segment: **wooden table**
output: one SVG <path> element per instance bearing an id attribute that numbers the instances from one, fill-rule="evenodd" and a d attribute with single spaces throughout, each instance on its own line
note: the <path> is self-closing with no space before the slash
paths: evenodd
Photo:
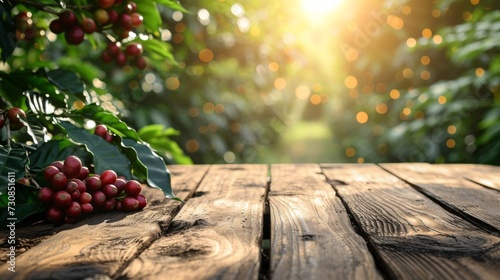
<path id="1" fill-rule="evenodd" d="M 397 279 L 500 279 L 500 167 L 481 165 L 433 165 L 421 163 L 405 164 L 312 164 L 171 166 L 174 190 L 186 203 L 165 200 L 159 190 L 147 189 L 150 205 L 142 211 L 130 214 L 118 212 L 94 215 L 76 224 L 56 227 L 45 222 L 16 227 L 17 249 L 15 274 L 7 270 L 7 231 L 2 229 L 0 279 L 109 279 Z"/>

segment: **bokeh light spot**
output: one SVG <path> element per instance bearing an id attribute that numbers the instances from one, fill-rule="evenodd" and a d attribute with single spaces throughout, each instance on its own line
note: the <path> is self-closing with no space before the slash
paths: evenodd
<path id="1" fill-rule="evenodd" d="M 361 111 L 356 114 L 356 121 L 361 124 L 363 124 L 367 122 L 369 118 L 367 113 L 363 111 Z"/>
<path id="2" fill-rule="evenodd" d="M 276 80 L 275 78 L 274 84 L 275 88 L 279 90 L 281 90 L 285 88 L 287 84 L 285 79 L 281 78 L 277 78 Z"/>
<path id="3" fill-rule="evenodd" d="M 356 153 L 356 150 L 354 148 L 350 147 L 348 147 L 345 151 L 346 156 L 350 157 L 354 157 Z"/>
<path id="4" fill-rule="evenodd" d="M 441 104 L 445 104 L 447 102 L 447 98 L 443 96 L 441 96 L 438 98 L 438 102 Z"/>
<path id="5" fill-rule="evenodd" d="M 353 89 L 357 87 L 358 83 L 357 79 L 355 79 L 357 78 L 353 76 L 349 76 L 345 78 L 345 86 L 350 89 Z"/>
<path id="6" fill-rule="evenodd" d="M 202 62 L 206 62 L 207 63 L 213 60 L 214 56 L 212 50 L 205 48 L 199 52 L 199 58 Z"/>
<path id="7" fill-rule="evenodd" d="M 376 109 L 377 113 L 382 114 L 383 114 L 387 113 L 388 109 L 387 105 L 384 103 L 380 103 L 376 105 Z"/>
<path id="8" fill-rule="evenodd" d="M 199 142 L 197 140 L 193 139 L 189 140 L 188 140 L 185 145 L 186 149 L 189 153 L 194 153 L 198 151 L 199 149 Z"/>
<path id="9" fill-rule="evenodd" d="M 295 91 L 295 94 L 298 99 L 304 100 L 309 98 L 311 92 L 310 91 L 309 87 L 308 87 L 304 85 L 300 85 L 302 86 L 298 86 Z"/>

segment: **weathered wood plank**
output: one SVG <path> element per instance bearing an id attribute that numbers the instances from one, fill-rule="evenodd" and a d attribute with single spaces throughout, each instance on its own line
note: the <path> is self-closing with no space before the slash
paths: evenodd
<path id="1" fill-rule="evenodd" d="M 381 164 L 381 167 L 415 186 L 422 192 L 432 197 L 444 205 L 455 211 L 462 213 L 479 223 L 484 223 L 494 228 L 500 234 L 500 192 L 489 189 L 472 182 L 457 174 L 457 171 L 447 165 L 437 164 L 432 165 L 420 163 L 400 163 L 398 164 Z"/>
<path id="2" fill-rule="evenodd" d="M 114 275 L 129 261 L 161 234 L 161 224 L 166 226 L 181 206 L 180 202 L 172 201 L 167 201 L 160 190 L 145 188 L 144 192 L 149 199 L 149 205 L 142 211 L 131 213 L 116 212 L 104 214 L 98 214 L 88 218 L 74 225 L 66 225 L 64 230 L 49 237 L 41 243 L 16 258 L 16 273 L 8 272 L 6 264 L 0 266 L 0 279 L 82 279 L 88 277 L 100 277 L 105 279 Z M 173 175 L 172 182 L 174 191 L 179 198 L 186 199 L 191 196 L 207 171 L 209 166 L 174 166 L 170 169 Z M 31 230 L 36 234 L 38 226 L 31 226 Z"/>
<path id="3" fill-rule="evenodd" d="M 467 179 L 487 187 L 495 190 L 500 191 L 500 167 L 496 166 L 476 164 L 447 164 L 446 167 L 453 171 L 457 174 Z"/>
<path id="4" fill-rule="evenodd" d="M 367 248 L 365 241 L 356 233 L 351 224 L 345 208 L 333 189 L 327 182 L 318 164 L 310 164 L 290 165 L 271 165 L 271 184 L 268 196 L 270 205 L 271 219 L 271 267 L 272 279 L 381 279 L 373 259 Z"/>
<path id="5" fill-rule="evenodd" d="M 399 179 L 372 164 L 352 165 L 324 164 L 322 168 L 327 178 L 336 184 L 335 187 L 341 197 L 346 203 L 354 218 L 371 242 L 391 277 L 398 279 L 497 279 L 500 274 L 500 238 L 486 233 L 468 222 L 450 213 Z M 338 182 L 345 182 L 344 186 Z"/>
<path id="6" fill-rule="evenodd" d="M 267 165 L 213 165 L 192 199 L 188 201 L 172 222 L 166 236 L 157 240 L 123 271 L 122 277 L 128 279 L 165 279 L 169 277 L 173 279 L 258 279 L 260 260 L 260 245 L 262 237 L 262 227 L 266 187 Z"/>

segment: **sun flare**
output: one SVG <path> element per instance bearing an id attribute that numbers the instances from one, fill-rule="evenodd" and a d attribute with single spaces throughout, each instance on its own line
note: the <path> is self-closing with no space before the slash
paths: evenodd
<path id="1" fill-rule="evenodd" d="M 329 14 L 339 8 L 344 1 L 345 0 L 301 0 L 301 5 L 305 13 L 309 16 L 314 17 L 321 16 Z"/>

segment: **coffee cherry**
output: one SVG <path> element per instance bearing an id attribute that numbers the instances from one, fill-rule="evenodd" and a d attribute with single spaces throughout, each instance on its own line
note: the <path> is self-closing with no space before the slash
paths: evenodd
<path id="1" fill-rule="evenodd" d="M 105 203 L 107 199 L 105 194 L 101 191 L 97 191 L 92 194 L 92 198 L 91 203 L 95 208 L 99 208 L 103 206 Z"/>
<path id="2" fill-rule="evenodd" d="M 94 20 L 90 18 L 86 18 L 82 20 L 81 26 L 85 34 L 91 34 L 95 32 L 96 30 L 96 24 Z"/>
<path id="3" fill-rule="evenodd" d="M 108 198 L 113 198 L 117 195 L 118 191 L 115 185 L 111 184 L 107 184 L 103 186 L 102 191 L 106 196 Z"/>
<path id="4" fill-rule="evenodd" d="M 116 23 L 118 21 L 119 17 L 119 16 L 118 12 L 113 10 L 109 10 L 108 12 L 108 16 L 109 18 L 107 23 L 110 24 Z"/>
<path id="5" fill-rule="evenodd" d="M 84 180 L 89 176 L 89 172 L 90 173 L 88 168 L 84 166 L 82 166 L 80 173 L 76 178 L 80 180 Z"/>
<path id="6" fill-rule="evenodd" d="M 113 59 L 111 55 L 110 55 L 108 51 L 103 51 L 101 54 L 101 58 L 103 62 L 107 64 L 110 63 Z"/>
<path id="7" fill-rule="evenodd" d="M 88 177 L 86 180 L 86 186 L 88 190 L 93 191 L 98 191 L 101 189 L 102 185 L 101 180 L 95 174 L 94 176 Z"/>
<path id="8" fill-rule="evenodd" d="M 63 190 L 56 192 L 53 197 L 53 202 L 54 206 L 58 208 L 63 209 L 69 206 L 71 206 L 70 205 L 72 201 L 71 195 L 67 192 Z"/>
<path id="9" fill-rule="evenodd" d="M 131 180 L 126 184 L 124 189 L 127 195 L 127 196 L 134 197 L 138 195 L 141 191 L 141 185 L 138 181 L 134 180 Z"/>
<path id="10" fill-rule="evenodd" d="M 131 44 L 126 47 L 125 51 L 128 56 L 136 57 L 141 55 L 143 51 L 142 45 L 141 44 L 133 43 L 135 44 Z"/>
<path id="11" fill-rule="evenodd" d="M 44 203 L 48 204 L 52 202 L 54 193 L 53 189 L 49 187 L 44 187 L 40 189 L 38 193 L 38 199 L 43 203 Z"/>
<path id="12" fill-rule="evenodd" d="M 8 110 L 8 116 L 10 124 L 10 129 L 13 130 L 17 130 L 21 129 L 24 125 L 19 119 L 19 118 L 26 119 L 26 114 L 22 109 L 14 107 Z"/>
<path id="13" fill-rule="evenodd" d="M 53 206 L 52 206 L 48 208 L 46 212 L 46 217 L 49 222 L 56 223 L 63 221 L 64 217 L 64 212 L 60 209 L 57 208 Z"/>
<path id="14" fill-rule="evenodd" d="M 75 201 L 72 201 L 69 206 L 65 209 L 65 213 L 66 217 L 75 218 L 77 218 L 81 213 L 81 207 L 79 203 Z"/>
<path id="15" fill-rule="evenodd" d="M 68 156 L 65 160 L 63 164 L 63 171 L 66 176 L 71 179 L 76 177 L 80 174 L 82 167 L 82 163 L 80 159 L 78 157 L 74 156 Z"/>
<path id="16" fill-rule="evenodd" d="M 82 180 L 78 179 L 74 178 L 76 179 L 72 179 L 71 181 L 75 182 L 78 186 L 77 190 L 81 193 L 87 192 L 86 191 L 87 188 L 86 185 Z"/>
<path id="17" fill-rule="evenodd" d="M 119 20 L 119 22 L 121 26 L 124 30 L 131 30 L 133 28 L 132 19 L 131 21 L 131 16 L 128 14 L 121 14 Z"/>
<path id="18" fill-rule="evenodd" d="M 132 25 L 133 27 L 137 27 L 141 25 L 143 22 L 143 16 L 141 14 L 137 13 L 132 13 L 131 16 Z"/>
<path id="19" fill-rule="evenodd" d="M 79 200 L 80 203 L 83 204 L 90 203 L 92 199 L 92 195 L 91 194 L 87 192 L 82 192 L 84 193 L 81 193 Z"/>
<path id="20" fill-rule="evenodd" d="M 106 126 L 101 124 L 99 125 L 97 125 L 94 130 L 94 134 L 103 138 L 104 138 L 108 130 Z"/>
<path id="21" fill-rule="evenodd" d="M 74 191 L 74 192 L 70 194 L 72 199 L 72 201 L 79 201 L 79 200 L 81 193 L 78 190 Z"/>
<path id="22" fill-rule="evenodd" d="M 102 172 L 100 178 L 103 185 L 112 184 L 114 184 L 117 178 L 117 175 L 115 171 L 111 170 L 106 170 Z"/>
<path id="23" fill-rule="evenodd" d="M 97 23 L 102 24 L 106 24 L 109 20 L 109 15 L 107 11 L 103 9 L 97 9 L 94 13 L 94 17 Z"/>
<path id="24" fill-rule="evenodd" d="M 121 67 L 125 66 L 127 62 L 127 59 L 125 53 L 122 53 L 122 52 L 118 54 L 115 59 L 117 65 Z"/>
<path id="25" fill-rule="evenodd" d="M 81 207 L 81 213 L 86 214 L 91 213 L 93 211 L 93 207 L 92 204 L 88 203 L 83 203 L 79 206 Z"/>
<path id="26" fill-rule="evenodd" d="M 55 161 L 51 163 L 51 165 L 56 167 L 58 170 L 62 172 L 63 171 L 63 167 L 64 165 L 63 161 Z"/>
<path id="27" fill-rule="evenodd" d="M 67 30 L 65 34 L 65 38 L 68 44 L 73 45 L 79 45 L 84 39 L 84 32 L 81 26 L 72 26 Z"/>
<path id="28" fill-rule="evenodd" d="M 139 201 L 136 198 L 132 197 L 126 197 L 122 199 L 121 204 L 122 209 L 126 211 L 133 211 L 138 210 L 139 205 Z"/>
<path id="29" fill-rule="evenodd" d="M 122 204 L 120 200 L 115 200 L 115 210 L 118 211 L 123 211 Z"/>
<path id="30" fill-rule="evenodd" d="M 44 176 L 47 181 L 48 182 L 50 183 L 55 174 L 59 173 L 60 172 L 58 168 L 52 165 L 48 165 L 44 170 Z"/>
<path id="31" fill-rule="evenodd" d="M 147 63 L 144 57 L 142 56 L 138 56 L 140 57 L 136 57 L 134 62 L 136 67 L 141 70 L 145 69 L 147 67 Z"/>
<path id="32" fill-rule="evenodd" d="M 130 14 L 134 13 L 137 9 L 137 4 L 134 2 L 130 1 L 130 3 L 129 1 L 125 7 L 125 13 Z"/>
<path id="33" fill-rule="evenodd" d="M 67 224 L 75 224 L 77 222 L 76 218 L 66 217 L 64 217 L 64 223 Z"/>
<path id="34" fill-rule="evenodd" d="M 78 184 L 74 181 L 69 181 L 66 186 L 64 190 L 71 194 L 76 191 L 78 190 Z"/>
<path id="35" fill-rule="evenodd" d="M 113 198 L 111 198 L 107 200 L 106 201 L 104 205 L 102 210 L 105 212 L 110 212 L 114 210 L 115 208 L 115 199 Z"/>
<path id="36" fill-rule="evenodd" d="M 61 20 L 60 19 L 56 19 L 52 21 L 49 26 L 50 31 L 56 34 L 60 34 L 64 32 L 65 30 L 64 26 Z"/>
<path id="37" fill-rule="evenodd" d="M 51 182 L 51 186 L 56 190 L 64 190 L 68 182 L 68 180 L 66 176 L 63 172 L 58 172 L 60 173 L 55 174 L 52 179 Z"/>
<path id="38" fill-rule="evenodd" d="M 121 178 L 117 178 L 114 183 L 114 184 L 117 189 L 117 195 L 121 193 L 123 191 L 126 184 L 127 183 L 125 179 Z"/>
<path id="39" fill-rule="evenodd" d="M 113 135 L 109 133 L 107 133 L 104 139 L 105 139 L 106 142 L 111 143 L 113 142 Z"/>
<path id="40" fill-rule="evenodd" d="M 139 203 L 138 210 L 142 210 L 147 204 L 147 200 L 146 197 L 140 194 L 135 198 L 137 199 Z"/>
<path id="41" fill-rule="evenodd" d="M 115 0 L 99 0 L 99 6 L 104 9 L 105 9 L 109 8 L 115 4 Z"/>
<path id="42" fill-rule="evenodd" d="M 59 14 L 59 18 L 64 27 L 68 30 L 70 27 L 74 26 L 77 22 L 77 18 L 74 12 L 69 10 L 68 10 Z"/>

